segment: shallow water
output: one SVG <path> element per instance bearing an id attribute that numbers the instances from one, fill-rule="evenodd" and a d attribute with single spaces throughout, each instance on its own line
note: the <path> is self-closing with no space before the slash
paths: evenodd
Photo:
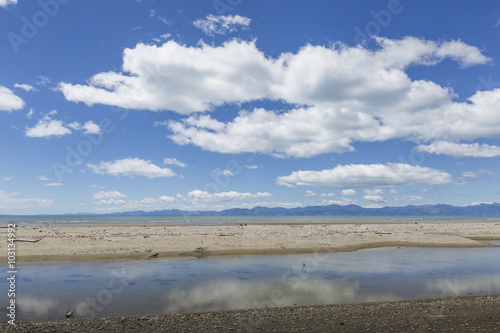
<path id="1" fill-rule="evenodd" d="M 478 222 L 499 221 L 500 217 L 490 216 L 111 216 L 93 215 L 89 216 L 81 215 L 58 215 L 54 216 L 46 215 L 32 216 L 0 216 L 0 225 L 5 225 L 8 223 L 14 222 L 19 225 L 34 225 L 38 223 L 41 225 L 237 225 L 241 223 L 254 224 L 301 223 L 347 223 L 360 222 L 364 223 L 395 222 L 421 223 L 428 222 Z"/>
<path id="2" fill-rule="evenodd" d="M 500 293 L 500 247 L 494 248 L 446 249 L 422 248 L 394 248 L 374 249 L 343 253 L 299 255 L 169 260 L 154 260 L 139 262 L 79 263 L 18 264 L 17 287 L 18 321 L 26 321 L 64 319 L 67 312 L 77 309 L 73 317 L 91 317 L 211 311 L 279 306 L 389 301 L 433 297 Z M 7 304 L 7 280 L 1 280 L 0 285 L 2 304 Z M 7 271 L 6 264 L 0 267 Z"/>

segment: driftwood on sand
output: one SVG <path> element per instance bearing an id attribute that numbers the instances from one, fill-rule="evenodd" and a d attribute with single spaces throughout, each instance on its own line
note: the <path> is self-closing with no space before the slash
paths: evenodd
<path id="1" fill-rule="evenodd" d="M 42 240 L 42 238 L 40 238 L 35 240 L 21 239 L 16 239 L 13 241 L 18 242 L 27 242 L 34 243 L 38 242 Z"/>

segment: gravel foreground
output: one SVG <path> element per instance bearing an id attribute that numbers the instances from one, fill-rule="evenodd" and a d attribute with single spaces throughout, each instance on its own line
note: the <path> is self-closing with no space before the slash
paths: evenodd
<path id="1" fill-rule="evenodd" d="M 220 312 L 139 316 L 93 319 L 71 319 L 64 321 L 18 323 L 15 327 L 8 324 L 0 324 L 0 331 L 5 332 L 130 332 L 299 332 L 468 332 L 500 332 L 500 295 L 474 296 L 393 302 L 277 308 Z"/>

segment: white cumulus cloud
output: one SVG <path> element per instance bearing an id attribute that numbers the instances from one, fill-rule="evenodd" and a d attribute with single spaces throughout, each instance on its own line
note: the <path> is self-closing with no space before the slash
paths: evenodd
<path id="1" fill-rule="evenodd" d="M 324 205 L 342 205 L 340 206 L 354 205 L 358 204 L 358 201 L 355 199 L 342 197 L 340 200 L 326 200 L 324 199 L 321 204 Z"/>
<path id="2" fill-rule="evenodd" d="M 232 40 L 218 46 L 201 43 L 196 46 L 187 46 L 171 40 L 159 46 L 140 44 L 124 50 L 121 71 L 102 72 L 91 77 L 85 85 L 62 82 L 57 85 L 68 101 L 118 106 L 123 108 L 158 111 L 171 110 L 183 114 L 208 111 L 227 103 L 241 103 L 268 99 L 282 102 L 291 106 L 289 111 L 261 109 L 243 110 L 232 120 L 222 121 L 208 115 L 199 115 L 164 123 L 171 133 L 170 138 L 179 145 L 193 144 L 209 151 L 224 153 L 260 153 L 283 157 L 309 157 L 326 153 L 342 153 L 356 150 L 352 143 L 382 141 L 397 138 L 407 138 L 421 142 L 444 140 L 456 141 L 498 136 L 500 132 L 500 114 L 496 111 L 500 100 L 500 89 L 477 92 L 465 102 L 456 100 L 456 95 L 450 88 L 441 86 L 429 80 L 412 80 L 406 72 L 410 66 L 434 66 L 447 59 L 455 61 L 462 67 L 489 63 L 491 59 L 482 54 L 480 50 L 459 40 L 436 42 L 410 37 L 397 40 L 376 37 L 376 49 L 333 43 L 329 46 L 307 45 L 295 53 L 283 53 L 275 57 L 268 56 L 258 49 L 254 41 Z"/>
<path id="3" fill-rule="evenodd" d="M 326 193 L 318 194 L 313 191 L 307 189 L 304 195 L 306 197 L 332 197 L 336 195 L 333 193 Z"/>
<path id="4" fill-rule="evenodd" d="M 25 103 L 22 99 L 15 95 L 12 90 L 0 85 L 0 111 L 6 111 L 8 112 L 21 109 L 24 107 Z"/>
<path id="5" fill-rule="evenodd" d="M 38 122 L 35 126 L 31 128 L 27 128 L 25 134 L 27 137 L 36 138 L 47 137 L 54 136 L 59 137 L 70 134 L 72 132 L 67 128 L 65 127 L 62 121 L 58 120 L 52 119 L 48 116 L 46 116 Z"/>
<path id="6" fill-rule="evenodd" d="M 101 132 L 101 130 L 99 126 L 92 121 L 87 121 L 82 127 L 85 131 L 86 134 L 100 134 Z"/>
<path id="7" fill-rule="evenodd" d="M 443 171 L 424 167 L 398 163 L 389 163 L 385 165 L 379 164 L 372 164 L 368 165 L 362 164 L 340 165 L 332 169 L 328 169 L 320 171 L 295 171 L 291 175 L 278 177 L 276 181 L 277 184 L 291 187 L 300 186 L 312 186 L 333 188 L 360 187 L 395 186 L 412 185 L 431 184 L 435 185 L 452 183 L 452 179 L 451 175 Z"/>
<path id="8" fill-rule="evenodd" d="M 458 158 L 469 157 L 495 157 L 500 156 L 500 147 L 486 144 L 473 143 L 471 144 L 461 143 L 463 144 L 458 143 L 443 141 L 438 141 L 432 143 L 428 145 L 418 145 L 415 149 L 419 151 L 424 152 L 441 155 L 450 155 Z"/>
<path id="9" fill-rule="evenodd" d="M 341 195 L 348 196 L 353 196 L 357 194 L 357 192 L 355 190 L 351 189 L 345 189 L 340 192 Z"/>
<path id="10" fill-rule="evenodd" d="M 274 196 L 270 193 L 266 192 L 250 193 L 249 192 L 243 193 L 234 191 L 213 193 L 209 193 L 205 191 L 197 190 L 188 193 L 187 197 L 193 200 L 206 201 L 210 202 L 211 201 L 222 201 L 245 200 L 259 198 L 270 198 Z"/>
<path id="11" fill-rule="evenodd" d="M 385 202 L 385 199 L 379 195 L 365 195 L 363 198 L 366 200 L 376 202 Z"/>
<path id="12" fill-rule="evenodd" d="M 162 168 L 154 164 L 149 161 L 130 157 L 109 162 L 101 161 L 99 165 L 91 164 L 87 164 L 87 167 L 96 174 L 104 174 L 116 176 L 125 176 L 130 177 L 141 176 L 146 177 L 151 179 L 161 177 L 172 177 L 176 175 L 170 168 Z"/>
<path id="13" fill-rule="evenodd" d="M 94 194 L 94 199 L 99 201 L 94 202 L 99 211 L 109 212 L 124 211 L 143 210 L 147 211 L 167 209 L 181 209 L 190 211 L 197 210 L 220 210 L 238 207 L 239 208 L 252 208 L 257 206 L 272 207 L 297 207 L 303 205 L 299 203 L 290 203 L 260 202 L 252 203 L 244 201 L 258 199 L 268 199 L 273 197 L 272 193 L 263 192 L 251 193 L 247 192 L 245 193 L 234 191 L 211 193 L 200 190 L 195 190 L 188 193 L 186 196 L 179 194 L 175 196 L 162 196 L 158 198 L 126 199 L 114 191 L 108 192 L 103 191 Z"/>
<path id="14" fill-rule="evenodd" d="M 215 16 L 211 14 L 204 19 L 200 19 L 193 22 L 194 26 L 199 29 L 203 31 L 206 35 L 210 36 L 214 36 L 216 34 L 220 34 L 225 35 L 225 34 L 237 31 L 238 27 L 247 27 L 251 24 L 251 19 L 237 15 L 219 16 Z"/>
<path id="15" fill-rule="evenodd" d="M 117 106 L 122 108 L 158 111 L 163 110 L 171 110 L 186 114 L 199 111 L 211 110 L 214 106 L 226 103 L 250 101 L 267 97 L 270 92 L 269 85 L 276 80 L 281 67 L 275 64 L 275 60 L 269 60 L 262 52 L 257 49 L 254 42 L 234 41 L 227 42 L 220 46 L 212 46 L 205 44 L 195 47 L 189 47 L 170 40 L 160 46 L 154 45 L 138 44 L 132 49 L 128 48 L 124 50 L 122 72 L 104 72 L 97 74 L 90 79 L 88 85 L 73 84 L 62 82 L 57 85 L 68 101 L 83 102 L 88 105 L 100 104 Z"/>
<path id="16" fill-rule="evenodd" d="M 373 189 L 369 190 L 364 190 L 363 192 L 367 195 L 379 195 L 384 193 L 384 190 L 380 189 Z"/>
<path id="17" fill-rule="evenodd" d="M 30 128 L 26 128 L 25 136 L 35 138 L 49 137 L 53 136 L 60 137 L 71 134 L 72 133 L 70 129 L 77 131 L 83 130 L 85 134 L 100 134 L 101 130 L 99 126 L 92 121 L 88 121 L 83 125 L 76 121 L 66 124 L 59 120 L 53 119 L 49 116 L 57 114 L 57 111 L 53 110 L 46 116 L 40 120 L 38 122 L 34 127 Z"/>

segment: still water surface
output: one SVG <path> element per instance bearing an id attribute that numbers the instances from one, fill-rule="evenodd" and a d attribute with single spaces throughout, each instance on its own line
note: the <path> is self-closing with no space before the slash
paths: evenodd
<path id="1" fill-rule="evenodd" d="M 344 253 L 250 257 L 165 260 L 134 262 L 18 264 L 17 287 L 18 321 L 33 321 L 65 319 L 65 313 L 77 309 L 73 317 L 91 317 L 211 311 L 279 306 L 389 301 L 433 297 L 500 293 L 500 247 L 487 248 L 451 249 L 419 248 L 395 248 L 373 249 Z M 7 280 L 1 280 L 0 287 L 1 304 L 6 304 Z M 5 264 L 0 267 L 7 272 Z"/>
<path id="2" fill-rule="evenodd" d="M 58 215 L 54 216 L 46 215 L 32 215 L 28 216 L 0 216 L 0 225 L 5 225 L 9 223 L 15 223 L 19 225 L 33 225 L 37 224 L 44 225 L 237 225 L 241 223 L 256 224 L 303 223 L 353 223 L 357 222 L 366 223 L 393 222 L 406 222 L 410 223 L 415 222 L 478 222 L 499 221 L 500 217 L 490 216 L 110 216 L 94 215 L 90 216 L 80 215 L 76 216 L 66 215 Z"/>

